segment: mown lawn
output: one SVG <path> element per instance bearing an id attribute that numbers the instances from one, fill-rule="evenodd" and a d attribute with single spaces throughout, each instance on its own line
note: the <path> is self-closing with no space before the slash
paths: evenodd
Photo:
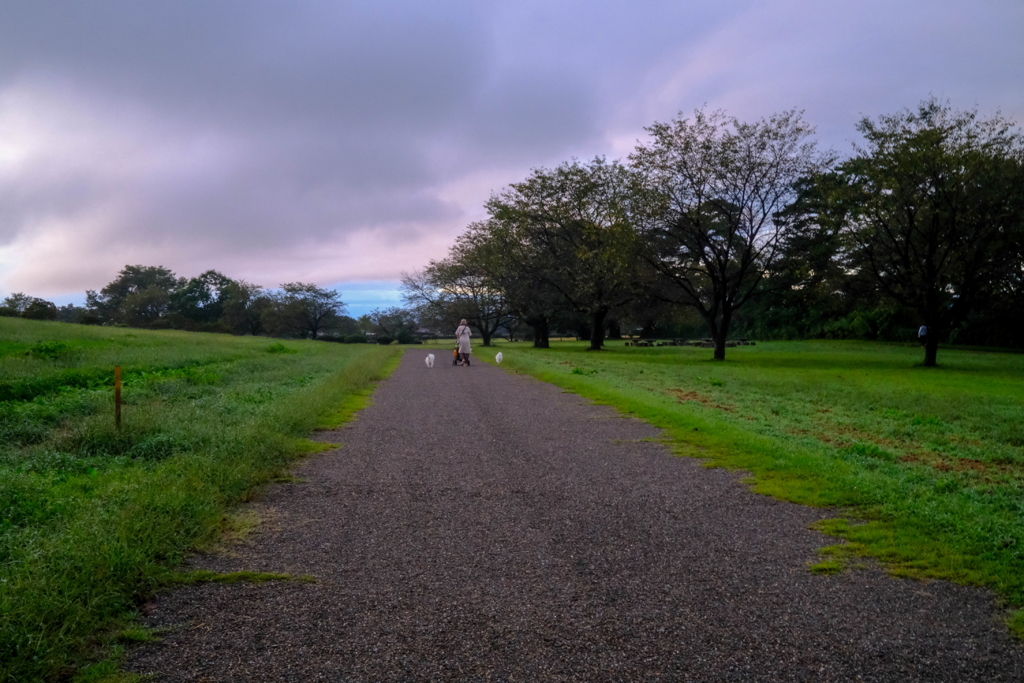
<path id="1" fill-rule="evenodd" d="M 282 474 L 293 458 L 316 448 L 304 436 L 324 421 L 342 419 L 397 360 L 400 348 L 371 345 L 345 345 L 308 341 L 282 342 L 263 338 L 90 327 L 0 318 L 0 681 L 60 680 L 103 652 L 96 646 L 131 614 L 138 601 L 169 580 L 174 567 L 189 549 L 214 537 L 231 506 L 251 496 L 260 484 Z M 114 427 L 113 366 L 123 367 L 123 428 Z"/>
<path id="2" fill-rule="evenodd" d="M 1024 637 L 1024 450 L 1024 355 L 940 349 L 939 368 L 922 368 L 920 348 L 876 343 L 811 341 L 766 343 L 728 350 L 725 363 L 710 361 L 711 350 L 688 347 L 632 348 L 615 341 L 603 352 L 585 352 L 585 344 L 557 343 L 549 350 L 535 350 L 526 345 L 504 343 L 490 349 L 475 347 L 473 353 L 492 359 L 495 351 L 503 351 L 505 369 L 528 373 L 599 402 L 611 404 L 665 429 L 670 443 L 679 454 L 707 458 L 710 465 L 748 470 L 754 490 L 798 503 L 838 508 L 837 518 L 820 527 L 846 541 L 831 548 L 810 569 L 823 572 L 843 570 L 857 556 L 875 556 L 896 576 L 943 578 L 992 588 L 1009 609 L 1008 624 Z"/>

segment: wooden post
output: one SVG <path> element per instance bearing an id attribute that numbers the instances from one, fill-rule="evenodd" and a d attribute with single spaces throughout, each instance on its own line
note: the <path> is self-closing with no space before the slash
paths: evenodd
<path id="1" fill-rule="evenodd" d="M 120 366 L 115 366 L 114 373 L 115 410 L 115 425 L 119 430 L 121 426 L 121 370 Z"/>

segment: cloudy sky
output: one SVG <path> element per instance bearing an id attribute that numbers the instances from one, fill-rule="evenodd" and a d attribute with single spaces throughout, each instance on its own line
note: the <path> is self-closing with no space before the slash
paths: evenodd
<path id="1" fill-rule="evenodd" d="M 643 135 L 643 127 L 704 105 L 748 120 L 796 107 L 817 127 L 822 146 L 849 152 L 858 118 L 897 111 L 933 94 L 961 107 L 1024 121 L 1024 3 L 1019 0 L 719 0 L 545 1 L 346 0 L 4 0 L 0 5 L 0 296 L 18 290 L 60 302 L 81 301 L 85 289 L 100 289 L 126 264 L 164 265 L 187 277 L 209 269 L 268 286 L 299 280 L 339 287 L 354 314 L 393 300 L 398 276 L 444 254 L 490 193 L 523 178 L 530 169 L 577 157 L 624 156 Z"/>

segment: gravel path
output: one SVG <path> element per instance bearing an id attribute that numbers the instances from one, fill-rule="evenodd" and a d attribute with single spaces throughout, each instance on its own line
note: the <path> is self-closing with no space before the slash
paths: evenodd
<path id="1" fill-rule="evenodd" d="M 248 542 L 195 560 L 194 566 L 222 571 L 249 570 L 313 575 L 317 583 L 205 584 L 164 593 L 151 606 L 146 625 L 171 628 L 159 643 L 137 647 L 127 657 L 126 669 L 170 681 L 1024 681 L 1024 649 L 1007 635 L 989 593 L 946 583 L 895 580 L 873 569 L 817 577 L 805 569 L 818 547 L 834 541 L 807 528 L 826 513 L 753 494 L 731 473 L 667 454 L 654 428 L 530 378 L 481 364 L 455 369 L 440 352 L 436 368 L 426 369 L 422 350 L 414 350 L 375 394 L 375 403 L 342 431 L 323 433 L 323 439 L 344 445 L 306 461 L 295 472 L 304 482 L 271 486 L 255 506 L 268 520 Z"/>

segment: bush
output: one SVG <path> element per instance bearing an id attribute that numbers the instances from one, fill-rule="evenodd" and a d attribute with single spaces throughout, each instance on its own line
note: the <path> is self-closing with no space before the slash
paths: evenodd
<path id="1" fill-rule="evenodd" d="M 415 344 L 419 343 L 411 332 L 406 330 L 402 330 L 396 335 L 396 339 L 399 344 Z"/>
<path id="2" fill-rule="evenodd" d="M 388 345 L 395 341 L 395 339 L 391 337 L 385 336 L 381 336 L 376 339 L 376 342 L 381 345 Z"/>
<path id="3" fill-rule="evenodd" d="M 36 342 L 25 354 L 40 358 L 54 360 L 61 356 L 68 354 L 72 349 L 70 345 L 61 341 Z"/>
<path id="4" fill-rule="evenodd" d="M 344 343 L 367 343 L 368 341 L 367 337 L 363 335 L 359 334 L 352 334 L 344 337 Z"/>

